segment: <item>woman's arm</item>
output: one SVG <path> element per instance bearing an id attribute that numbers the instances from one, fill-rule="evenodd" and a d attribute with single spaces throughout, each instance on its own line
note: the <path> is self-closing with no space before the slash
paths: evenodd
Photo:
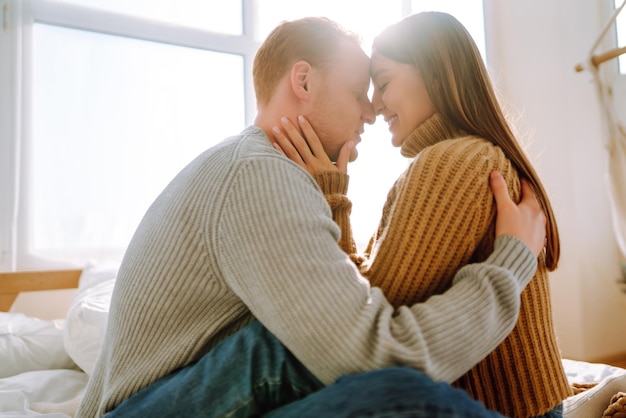
<path id="1" fill-rule="evenodd" d="M 347 196 L 349 177 L 347 173 L 347 166 L 351 150 L 354 145 L 351 141 L 347 141 L 341 149 L 337 162 L 333 163 L 325 152 L 318 137 L 309 122 L 304 118 L 299 118 L 298 123 L 306 139 L 301 134 L 288 119 L 283 119 L 282 125 L 288 137 L 284 135 L 282 131 L 275 126 L 274 130 L 275 148 L 299 165 L 313 176 L 324 194 L 333 214 L 333 219 L 341 229 L 341 236 L 338 243 L 341 249 L 348 254 L 357 265 L 361 263 L 362 259 L 359 255 L 353 237 L 350 220 L 352 203 Z"/>

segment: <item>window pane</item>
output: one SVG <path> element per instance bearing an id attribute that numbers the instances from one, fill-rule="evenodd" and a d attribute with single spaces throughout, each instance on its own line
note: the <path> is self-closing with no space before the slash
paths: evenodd
<path id="1" fill-rule="evenodd" d="M 72 3 L 85 7 L 89 7 L 150 19 L 227 34 L 242 34 L 242 5 L 241 0 L 215 1 L 197 0 L 82 0 L 58 0 L 59 2 Z"/>
<path id="2" fill-rule="evenodd" d="M 176 173 L 202 150 L 244 128 L 243 57 L 45 25 L 36 24 L 34 31 L 33 119 L 32 166 L 30 195 L 33 211 L 32 247 L 37 253 L 78 248 L 125 248 L 146 209 Z"/>

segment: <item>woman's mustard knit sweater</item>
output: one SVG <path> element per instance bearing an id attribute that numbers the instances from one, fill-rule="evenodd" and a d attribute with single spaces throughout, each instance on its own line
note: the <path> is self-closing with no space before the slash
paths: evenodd
<path id="1" fill-rule="evenodd" d="M 504 176 L 514 200 L 520 201 L 520 185 L 518 175 L 501 149 L 484 139 L 457 132 L 438 115 L 434 115 L 411 134 L 402 145 L 402 155 L 414 159 L 389 192 L 379 226 L 363 255 L 358 255 L 353 241 L 349 219 L 351 204 L 345 195 L 335 193 L 326 195 L 335 219 L 342 231 L 340 244 L 374 286 L 380 287 L 394 306 L 410 305 L 441 293 L 449 288 L 455 272 L 465 264 L 483 261 L 494 248 L 496 207 L 488 180 L 490 171 L 499 170 Z M 455 383 L 490 408 L 510 417 L 530 417 L 544 414 L 570 396 L 570 387 L 563 369 L 554 331 L 549 287 L 544 257 L 541 253 L 536 275 L 522 294 L 521 312 L 516 327 L 500 346 Z M 321 175 L 317 179 L 323 190 L 337 189 L 335 177 Z"/>

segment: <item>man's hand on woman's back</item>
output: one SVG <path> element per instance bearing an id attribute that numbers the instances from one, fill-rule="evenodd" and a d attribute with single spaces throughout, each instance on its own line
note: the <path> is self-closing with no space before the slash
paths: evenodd
<path id="1" fill-rule="evenodd" d="M 496 236 L 503 235 L 512 235 L 518 238 L 528 245 L 535 255 L 539 255 L 545 244 L 546 234 L 546 216 L 541 208 L 533 190 L 525 179 L 521 179 L 521 200 L 519 204 L 515 204 L 510 197 L 506 183 L 502 175 L 499 172 L 495 171 L 490 174 L 490 185 L 496 201 L 497 212 L 496 225 Z"/>

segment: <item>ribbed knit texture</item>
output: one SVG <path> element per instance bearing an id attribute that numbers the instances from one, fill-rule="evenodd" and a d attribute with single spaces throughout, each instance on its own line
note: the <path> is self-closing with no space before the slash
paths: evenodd
<path id="1" fill-rule="evenodd" d="M 496 208 L 488 180 L 490 171 L 499 170 L 507 180 L 509 189 L 516 202 L 521 197 L 518 175 L 500 148 L 483 139 L 457 132 L 439 116 L 435 115 L 419 127 L 402 145 L 402 155 L 415 158 L 407 170 L 395 183 L 388 196 L 379 228 L 372 239 L 360 264 L 361 273 L 369 279 L 373 286 L 379 286 L 394 306 L 411 305 L 443 292 L 451 286 L 455 272 L 467 263 L 483 261 L 493 249 Z M 571 392 L 562 365 L 553 327 L 550 293 L 543 253 L 539 259 L 538 273 L 522 294 L 521 313 L 516 327 L 506 340 L 492 353 L 455 383 L 490 408 L 511 417 L 529 417 L 543 414 L 562 402 Z M 350 233 L 348 213 L 334 213 L 335 219 L 341 222 L 342 233 Z M 356 251 L 350 237 L 342 236 L 341 245 L 349 253 Z M 347 208 L 345 203 L 335 208 Z M 459 310 L 459 317 L 467 314 Z M 476 339 L 483 337 L 477 332 Z"/>
<path id="2" fill-rule="evenodd" d="M 196 361 L 220 341 L 257 318 L 320 380 L 328 385 L 342 375 L 400 364 L 412 366 L 439 380 L 453 382 L 496 347 L 514 327 L 519 306 L 519 293 L 536 271 L 536 259 L 530 250 L 515 237 L 498 237 L 494 252 L 486 262 L 465 267 L 454 278 L 455 284 L 446 298 L 434 298 L 423 304 L 395 311 L 378 288 L 372 288 L 337 244 L 341 234 L 328 205 L 314 178 L 274 149 L 261 129 L 253 126 L 202 154 L 179 173 L 150 207 L 130 243 L 118 273 L 102 349 L 77 416 L 82 418 L 102 415 L 144 387 L 175 370 Z M 346 183 L 342 179 L 333 188 L 339 196 Z"/>

